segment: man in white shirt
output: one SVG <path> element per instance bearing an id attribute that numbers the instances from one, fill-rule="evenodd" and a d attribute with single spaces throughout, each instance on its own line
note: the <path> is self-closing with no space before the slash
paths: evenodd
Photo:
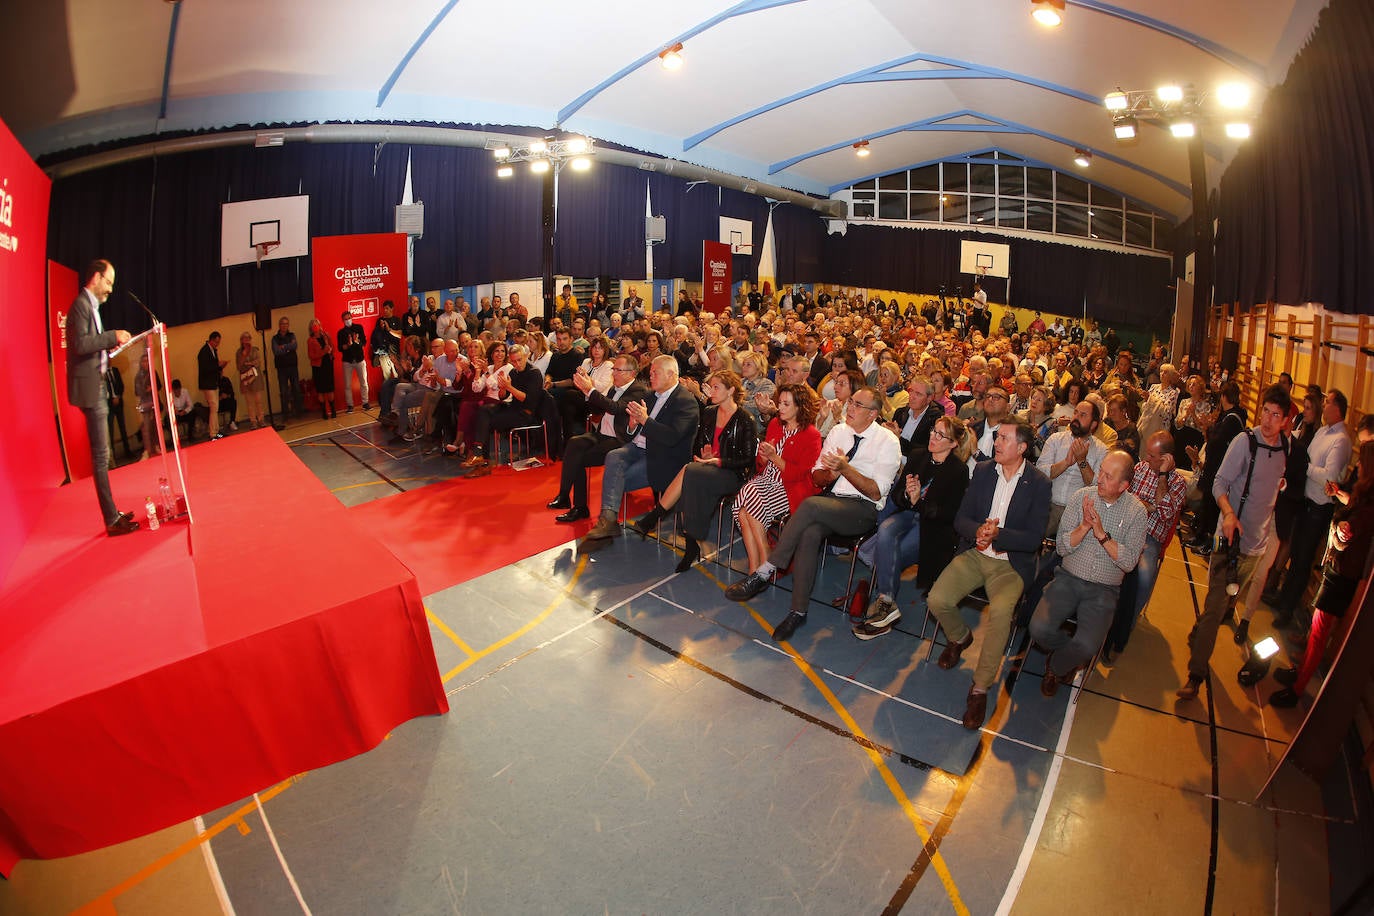
<path id="1" fill-rule="evenodd" d="M 1101 413 L 1095 402 L 1086 399 L 1079 402 L 1074 411 L 1074 416 L 1068 427 L 1049 436 L 1036 464 L 1050 478 L 1052 485 L 1052 503 L 1045 532 L 1045 537 L 1053 537 L 1057 533 L 1061 517 L 1067 504 L 1078 489 L 1093 484 L 1097 472 L 1107 453 L 1107 448 L 1095 434 L 1101 423 Z"/>
<path id="2" fill-rule="evenodd" d="M 846 404 L 845 421 L 830 431 L 812 473 L 813 482 L 824 490 L 821 494 L 805 499 L 785 525 L 775 548 L 757 570 L 725 590 L 726 597 L 736 601 L 746 601 L 766 590 L 778 570 L 792 566 L 792 593 L 789 615 L 773 630 L 774 641 L 787 641 L 806 621 L 821 545 L 829 535 L 860 536 L 875 529 L 879 510 L 883 507 L 902 460 L 898 437 L 878 423 L 883 400 L 877 389 L 865 385 L 853 393 Z"/>
<path id="3" fill-rule="evenodd" d="M 445 299 L 443 306 L 443 310 L 436 320 L 436 337 L 446 340 L 452 340 L 456 341 L 460 333 L 466 329 L 466 324 L 462 317 L 455 310 L 455 303 L 453 299 Z"/>

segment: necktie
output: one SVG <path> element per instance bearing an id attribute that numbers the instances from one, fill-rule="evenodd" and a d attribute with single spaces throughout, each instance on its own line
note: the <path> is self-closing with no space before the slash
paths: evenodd
<path id="1" fill-rule="evenodd" d="M 846 455 L 846 461 L 852 460 L 858 450 L 864 437 L 856 435 L 852 444 Z M 824 493 L 828 494 L 832 492 L 835 486 L 843 476 L 837 476 L 826 488 Z"/>

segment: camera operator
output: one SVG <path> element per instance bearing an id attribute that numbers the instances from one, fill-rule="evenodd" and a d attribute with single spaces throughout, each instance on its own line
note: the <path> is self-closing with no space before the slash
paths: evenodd
<path id="1" fill-rule="evenodd" d="M 1176 692 L 1179 699 L 1194 699 L 1205 678 L 1221 621 L 1232 607 L 1235 594 L 1246 593 L 1252 576 L 1267 547 L 1274 506 L 1286 471 L 1287 443 L 1282 433 L 1292 401 L 1281 386 L 1273 386 L 1264 393 L 1258 426 L 1231 440 L 1211 488 L 1220 510 L 1216 548 L 1211 555 L 1208 576 L 1208 591 L 1203 610 L 1189 636 L 1190 653 L 1187 682 Z"/>

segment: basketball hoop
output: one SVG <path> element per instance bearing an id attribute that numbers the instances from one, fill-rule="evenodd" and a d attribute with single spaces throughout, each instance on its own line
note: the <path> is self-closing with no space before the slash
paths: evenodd
<path id="1" fill-rule="evenodd" d="M 987 267 L 983 265 L 979 265 L 976 269 L 976 274 L 980 282 L 986 278 L 987 272 Z"/>
<path id="2" fill-rule="evenodd" d="M 279 246 L 280 241 L 271 241 L 258 243 L 254 245 L 256 256 L 256 263 L 259 268 L 264 257 L 272 250 Z"/>

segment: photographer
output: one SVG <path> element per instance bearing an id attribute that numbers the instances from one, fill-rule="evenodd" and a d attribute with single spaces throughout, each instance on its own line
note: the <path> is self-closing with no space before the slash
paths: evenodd
<path id="1" fill-rule="evenodd" d="M 1205 677 L 1220 623 L 1233 605 L 1235 595 L 1247 592 L 1252 576 L 1267 548 L 1274 506 L 1287 464 L 1287 442 L 1282 433 L 1292 401 L 1279 385 L 1266 390 L 1260 410 L 1259 425 L 1230 441 L 1211 488 L 1220 512 L 1216 548 L 1211 556 L 1208 577 L 1208 590 L 1202 615 L 1197 620 L 1188 638 L 1190 653 L 1187 682 L 1176 692 L 1179 699 L 1194 699 Z"/>

